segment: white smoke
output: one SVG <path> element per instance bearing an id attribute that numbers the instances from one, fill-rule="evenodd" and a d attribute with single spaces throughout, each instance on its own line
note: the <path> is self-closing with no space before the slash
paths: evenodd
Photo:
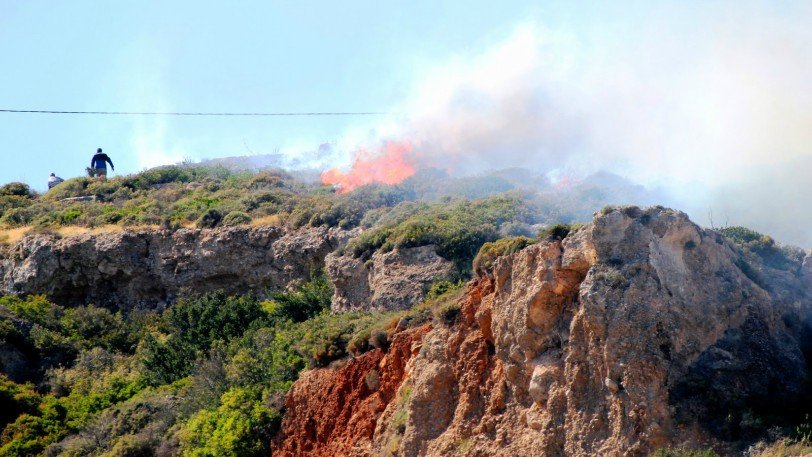
<path id="1" fill-rule="evenodd" d="M 520 25 L 510 35 L 480 51 L 456 57 L 424 73 L 406 102 L 395 110 L 402 114 L 381 124 L 376 131 L 382 139 L 409 139 L 430 163 L 463 173 L 513 166 L 533 167 L 541 172 L 580 176 L 600 170 L 615 172 L 645 185 L 667 188 L 673 197 L 670 203 L 688 211 L 699 223 L 710 224 L 709 212 L 715 213 L 714 224 L 746 225 L 776 236 L 779 240 L 812 247 L 812 213 L 806 206 L 812 191 L 812 25 L 812 6 L 784 5 L 781 12 L 766 3 L 744 2 L 733 5 L 680 3 L 664 7 L 640 7 L 621 22 L 592 22 L 584 26 L 545 28 L 540 21 Z"/>
<path id="2" fill-rule="evenodd" d="M 131 140 L 131 149 L 137 158 L 137 166 L 142 169 L 181 162 L 186 157 L 184 151 L 168 144 L 167 137 L 167 121 L 161 118 L 151 119 L 142 118 L 135 122 L 133 133 Z"/>
<path id="3" fill-rule="evenodd" d="M 135 39 L 128 48 L 122 49 L 118 72 L 119 86 L 117 106 L 125 106 L 129 111 L 146 112 L 172 112 L 173 108 L 168 101 L 172 99 L 166 80 L 166 75 L 169 64 L 167 57 L 162 50 L 161 43 L 153 37 L 142 36 Z M 136 166 L 141 169 L 177 163 L 187 158 L 187 152 L 172 133 L 171 118 L 163 116 L 137 116 L 131 118 L 129 145 L 129 149 L 136 160 Z"/>

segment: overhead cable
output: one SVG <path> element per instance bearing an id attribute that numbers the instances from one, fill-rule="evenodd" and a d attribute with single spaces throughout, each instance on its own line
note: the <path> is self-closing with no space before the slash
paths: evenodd
<path id="1" fill-rule="evenodd" d="M 161 116 L 262 116 L 271 117 L 294 116 L 359 116 L 382 115 L 386 112 L 145 112 L 123 111 L 70 111 L 46 110 L 0 109 L 1 113 L 22 113 L 45 114 L 66 114 L 89 115 L 131 115 L 146 116 L 150 115 Z"/>

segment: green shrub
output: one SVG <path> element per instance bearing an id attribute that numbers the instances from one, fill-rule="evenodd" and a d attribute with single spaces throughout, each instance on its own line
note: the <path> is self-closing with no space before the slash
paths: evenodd
<path id="1" fill-rule="evenodd" d="M 559 241 L 567 237 L 570 233 L 579 229 L 584 225 L 582 224 L 566 224 L 558 223 L 539 231 L 538 238 L 542 240 Z"/>
<path id="2" fill-rule="evenodd" d="M 80 208 L 75 207 L 68 209 L 64 210 L 57 213 L 56 218 L 57 223 L 61 225 L 69 225 L 73 223 L 79 219 L 83 214 Z"/>
<path id="3" fill-rule="evenodd" d="M 459 315 L 460 315 L 461 309 L 459 302 L 455 301 L 451 301 L 444 303 L 435 310 L 435 315 L 440 321 L 449 326 L 453 325 Z"/>
<path id="4" fill-rule="evenodd" d="M 255 320 L 266 316 L 258 300 L 252 296 L 234 297 L 228 297 L 222 293 L 215 293 L 210 295 L 182 300 L 167 310 L 167 321 L 174 335 L 182 341 L 196 349 L 207 351 L 214 341 L 220 340 L 225 341 L 241 336 Z"/>
<path id="5" fill-rule="evenodd" d="M 41 396 L 34 391 L 34 386 L 30 384 L 17 384 L 8 379 L 5 375 L 0 375 L 0 429 L 9 423 L 13 421 L 22 414 L 35 414 L 38 410 L 38 406 L 41 401 Z"/>
<path id="6" fill-rule="evenodd" d="M 14 227 L 28 225 L 34 220 L 35 214 L 34 210 L 30 207 L 23 207 L 11 208 L 6 211 L 0 219 L 0 224 Z"/>
<path id="7" fill-rule="evenodd" d="M 247 213 L 240 211 L 231 211 L 223 218 L 222 225 L 225 226 L 235 226 L 247 224 L 252 222 L 252 218 Z"/>
<path id="8" fill-rule="evenodd" d="M 757 259 L 765 265 L 771 268 L 783 270 L 795 270 L 800 266 L 804 253 L 800 248 L 789 246 L 780 246 L 770 237 L 744 227 L 735 226 L 721 229 L 718 231 L 740 247 L 753 259 Z"/>
<path id="9" fill-rule="evenodd" d="M 62 439 L 68 432 L 65 423 L 66 409 L 54 397 L 50 396 L 45 398 L 36 414 L 21 414 L 14 422 L 7 425 L 0 436 L 0 456 L 24 456 L 37 455 L 43 452 L 48 445 Z"/>
<path id="10" fill-rule="evenodd" d="M 195 347 L 183 339 L 171 336 L 164 342 L 160 342 L 153 335 L 147 335 L 139 347 L 138 353 L 144 379 L 149 385 L 157 386 L 171 383 L 187 376 L 192 372 L 196 355 Z"/>
<path id="11" fill-rule="evenodd" d="M 392 234 L 392 229 L 382 229 L 379 230 L 364 232 L 351 243 L 349 248 L 353 256 L 364 260 L 368 260 L 374 252 L 383 246 Z"/>
<path id="12" fill-rule="evenodd" d="M 81 306 L 65 310 L 60 320 L 61 330 L 65 333 L 81 347 L 88 349 L 95 347 L 100 347 L 125 353 L 133 353 L 141 333 L 137 328 L 125 321 L 120 313 L 115 314 L 104 308 L 92 306 Z"/>
<path id="13" fill-rule="evenodd" d="M 222 213 L 215 209 L 208 209 L 196 222 L 196 226 L 199 228 L 213 228 L 219 225 L 223 218 Z"/>
<path id="14" fill-rule="evenodd" d="M 66 179 L 64 182 L 48 191 L 41 199 L 50 202 L 61 200 L 67 198 L 71 198 L 90 195 L 87 189 L 93 182 L 95 180 L 85 177 L 77 177 L 79 178 Z"/>
<path id="15" fill-rule="evenodd" d="M 90 379 L 89 384 L 96 386 L 91 389 L 75 388 L 69 395 L 59 398 L 46 394 L 38 404 L 37 410 L 19 415 L 13 423 L 7 425 L 0 436 L 0 455 L 18 456 L 40 454 L 47 446 L 58 441 L 68 434 L 85 428 L 98 413 L 135 395 L 144 386 L 137 381 L 129 382 L 123 379 L 112 376 L 98 381 Z M 99 376 L 103 373 L 93 373 Z"/>
<path id="16" fill-rule="evenodd" d="M 4 185 L 0 187 L 0 196 L 12 196 L 31 197 L 35 196 L 35 195 L 27 184 L 19 182 L 13 182 Z"/>
<path id="17" fill-rule="evenodd" d="M 512 238 L 505 238 L 492 242 L 484 243 L 477 254 L 473 261 L 473 269 L 476 274 L 481 276 L 489 272 L 492 267 L 495 260 L 500 257 L 509 255 L 519 251 L 530 245 L 534 244 L 536 240 L 526 237 L 521 236 Z"/>
<path id="18" fill-rule="evenodd" d="M 0 305 L 8 309 L 14 313 L 20 318 L 34 323 L 46 326 L 54 325 L 62 314 L 62 309 L 50 303 L 44 295 L 32 295 L 24 297 L 10 295 L 0 296 Z"/>
<path id="19" fill-rule="evenodd" d="M 499 238 L 498 228 L 503 224 L 517 220 L 527 222 L 534 221 L 533 211 L 528 208 L 520 197 L 511 194 L 472 201 L 445 202 L 423 207 L 416 212 L 410 210 L 402 213 L 403 219 L 393 221 L 388 225 L 371 230 L 351 242 L 347 249 L 356 257 L 367 258 L 376 250 L 388 250 L 394 248 L 406 248 L 434 244 L 439 255 L 454 262 L 459 272 L 464 275 L 469 269 L 471 262 L 483 244 Z"/>
<path id="20" fill-rule="evenodd" d="M 348 312 L 331 314 L 326 311 L 313 318 L 298 324 L 295 330 L 297 334 L 296 351 L 307 360 L 310 367 L 324 366 L 335 360 L 345 357 L 350 349 L 350 341 L 357 340 L 352 348 L 360 353 L 362 348 L 367 351 L 371 346 L 369 341 L 373 332 L 383 328 L 383 323 L 392 319 L 393 313 Z M 358 344 L 362 338 L 368 342 L 364 345 Z"/>
<path id="21" fill-rule="evenodd" d="M 12 195 L 5 195 L 0 197 L 0 216 L 2 216 L 8 211 L 12 209 L 20 208 L 24 208 L 29 206 L 33 203 L 32 199 L 24 196 Z"/>
<path id="22" fill-rule="evenodd" d="M 332 286 L 323 271 L 313 275 L 309 281 L 304 283 L 292 291 L 276 292 L 271 295 L 272 301 L 266 305 L 266 309 L 274 320 L 290 320 L 294 322 L 302 322 L 319 314 L 330 307 L 333 291 Z"/>
<path id="23" fill-rule="evenodd" d="M 194 415 L 180 433 L 182 456 L 199 456 L 248 457 L 269 455 L 271 438 L 281 422 L 281 414 L 265 406 L 261 394 L 254 389 L 232 388 L 223 395 L 216 410 L 203 410 Z"/>
<path id="24" fill-rule="evenodd" d="M 425 296 L 425 300 L 431 300 L 441 296 L 451 291 L 459 289 L 463 287 L 464 285 L 462 281 L 453 282 L 446 280 L 438 280 L 433 283 L 430 287 Z"/>
<path id="25" fill-rule="evenodd" d="M 306 225 L 351 228 L 359 225 L 366 212 L 372 209 L 384 207 L 391 207 L 407 198 L 407 194 L 401 189 L 396 186 L 366 185 L 348 193 L 330 197 L 324 196 L 316 196 L 307 206 L 301 205 L 294 211 L 292 218 L 294 226 Z"/>

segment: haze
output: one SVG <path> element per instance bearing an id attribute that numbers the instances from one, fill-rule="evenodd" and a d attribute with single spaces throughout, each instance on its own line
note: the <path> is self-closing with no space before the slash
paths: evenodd
<path id="1" fill-rule="evenodd" d="M 280 2 L 241 2 L 239 8 L 219 8 L 208 2 L 118 4 L 101 13 L 95 3 L 5 2 L 0 7 L 0 49 L 4 56 L 0 109 L 38 109 L 184 111 L 386 111 L 387 116 L 324 118 L 197 118 L 16 115 L 0 113 L 0 148 L 4 159 L 0 181 L 23 180 L 41 189 L 50 170 L 67 177 L 81 174 L 96 146 L 106 148 L 121 174 L 181 160 L 279 152 L 296 167 L 347 169 L 361 147 L 373 158 L 389 142 L 408 142 L 419 155 L 418 165 L 439 166 L 459 175 L 479 172 L 518 165 L 556 179 L 584 177 L 604 169 L 668 195 L 663 203 L 684 210 L 703 225 L 745 225 L 806 248 L 812 246 L 812 213 L 806 207 L 812 191 L 812 30 L 812 6 L 807 2 L 621 2 L 598 4 L 591 2 L 481 2 L 377 4 L 373 2 L 288 4 Z"/>

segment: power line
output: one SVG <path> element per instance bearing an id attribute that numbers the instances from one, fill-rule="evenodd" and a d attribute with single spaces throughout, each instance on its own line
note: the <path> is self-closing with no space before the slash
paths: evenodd
<path id="1" fill-rule="evenodd" d="M 146 116 L 150 115 L 163 116 L 262 116 L 271 117 L 294 116 L 359 116 L 382 115 L 386 112 L 268 112 L 264 113 L 260 112 L 245 112 L 241 113 L 225 112 L 142 112 L 120 111 L 69 111 L 47 110 L 30 110 L 8 109 L 0 109 L 1 113 L 23 113 L 46 114 L 67 114 L 90 115 L 131 115 Z"/>

